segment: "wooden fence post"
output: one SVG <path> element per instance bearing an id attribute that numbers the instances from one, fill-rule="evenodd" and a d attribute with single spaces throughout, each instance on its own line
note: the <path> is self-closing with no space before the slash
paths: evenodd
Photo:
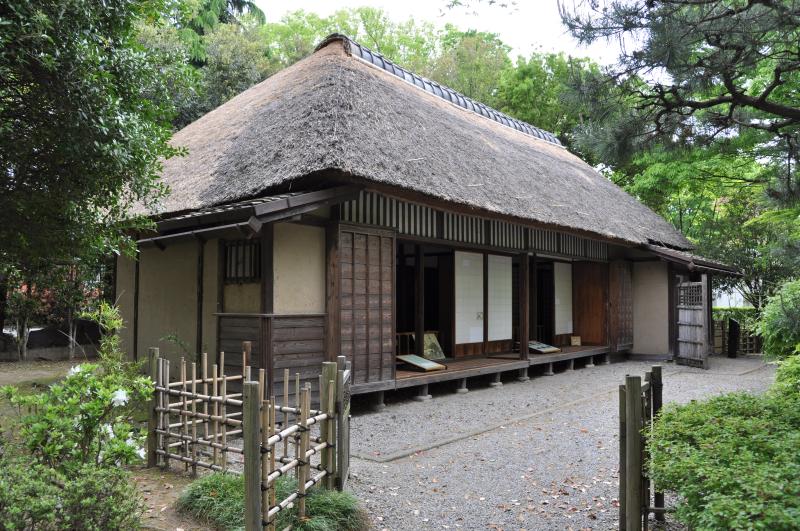
<path id="1" fill-rule="evenodd" d="M 335 487 L 335 480 L 336 468 L 334 447 L 336 439 L 336 424 L 334 416 L 335 411 L 337 369 L 337 362 L 324 362 L 322 368 L 320 392 L 320 410 L 329 415 L 328 419 L 321 427 L 321 431 L 322 439 L 328 443 L 329 447 L 324 450 L 321 456 L 321 463 L 323 468 L 327 473 L 324 484 L 327 489 L 333 490 Z"/>
<path id="2" fill-rule="evenodd" d="M 619 388 L 619 493 L 618 498 L 620 519 L 619 524 L 620 531 L 625 531 L 626 517 L 626 506 L 625 502 L 626 494 L 626 403 L 626 390 L 625 385 L 620 385 Z"/>
<path id="3" fill-rule="evenodd" d="M 652 367 L 652 374 L 651 378 L 653 407 L 652 411 L 653 420 L 654 422 L 663 405 L 663 390 L 662 367 L 658 365 Z M 656 488 L 654 484 L 654 507 L 658 509 L 665 509 L 665 504 L 664 493 Z M 655 517 L 657 521 L 664 521 L 665 519 L 663 511 L 655 511 Z"/>
<path id="4" fill-rule="evenodd" d="M 147 467 L 154 467 L 157 463 L 157 455 L 156 450 L 157 444 L 158 414 L 157 410 L 159 403 L 159 391 L 154 390 L 149 406 L 147 442 Z M 155 347 L 151 347 L 148 351 L 148 373 L 155 386 L 160 386 L 158 369 L 159 357 L 159 348 Z"/>
<path id="5" fill-rule="evenodd" d="M 626 496 L 625 500 L 626 518 L 626 531 L 640 531 L 642 524 L 642 441 L 640 433 L 642 422 L 641 377 L 626 375 L 626 457 L 625 461 L 626 475 Z"/>
<path id="6" fill-rule="evenodd" d="M 248 381 L 243 383 L 243 414 L 242 419 L 244 454 L 245 511 L 245 531 L 261 531 L 262 527 L 261 494 L 261 455 L 260 440 L 261 436 L 260 393 L 258 382 Z"/>
<path id="7" fill-rule="evenodd" d="M 301 521 L 306 517 L 306 483 L 308 479 L 309 467 L 309 460 L 306 454 L 309 449 L 309 429 L 307 425 L 307 421 L 309 416 L 310 390 L 308 386 L 301 388 L 300 397 L 300 426 L 301 424 L 298 458 L 299 462 L 298 467 L 298 516 Z"/>

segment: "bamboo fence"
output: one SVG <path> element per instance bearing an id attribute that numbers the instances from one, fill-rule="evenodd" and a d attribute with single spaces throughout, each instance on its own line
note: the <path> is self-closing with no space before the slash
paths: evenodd
<path id="1" fill-rule="evenodd" d="M 247 531 L 264 528 L 274 531 L 277 514 L 296 506 L 301 518 L 306 516 L 306 497 L 310 489 L 319 484 L 329 489 L 342 489 L 347 475 L 348 456 L 335 448 L 348 449 L 349 441 L 342 442 L 342 437 L 349 435 L 349 389 L 349 371 L 342 356 L 338 362 L 323 362 L 320 378 L 320 410 L 310 408 L 310 382 L 301 388 L 299 374 L 294 378 L 296 403 L 289 407 L 289 371 L 285 370 L 282 402 L 277 401 L 275 396 L 265 397 L 266 375 L 263 369 L 258 370 L 257 381 L 250 380 L 254 370 L 248 363 L 251 350 L 247 341 L 242 350 L 241 374 L 225 374 L 225 353 L 220 353 L 220 363 L 209 366 L 206 353 L 201 356 L 200 367 L 181 358 L 175 380 L 171 376 L 170 360 L 160 357 L 157 347 L 149 351 L 150 374 L 155 383 L 148 429 L 148 466 L 170 467 L 171 460 L 182 464 L 196 474 L 198 467 L 220 472 L 243 474 L 245 479 L 246 527 Z M 291 474 L 296 477 L 296 488 L 285 499 L 277 500 L 276 483 L 280 477 Z M 237 454 L 243 456 L 243 467 L 233 466 L 229 454 Z M 241 392 L 231 392 L 229 383 L 241 383 Z"/>

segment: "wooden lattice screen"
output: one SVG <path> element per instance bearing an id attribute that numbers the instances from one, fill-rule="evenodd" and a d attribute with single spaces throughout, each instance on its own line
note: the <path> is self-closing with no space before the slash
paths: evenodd
<path id="1" fill-rule="evenodd" d="M 707 278 L 704 274 L 702 282 L 677 282 L 675 297 L 676 309 L 675 313 L 676 323 L 676 348 L 675 357 L 677 362 L 682 364 L 707 368 L 708 358 L 711 348 L 709 341 L 709 323 Z"/>

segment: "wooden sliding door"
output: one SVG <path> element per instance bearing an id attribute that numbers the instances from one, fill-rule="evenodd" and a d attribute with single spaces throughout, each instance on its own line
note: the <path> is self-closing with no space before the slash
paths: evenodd
<path id="1" fill-rule="evenodd" d="M 351 361 L 354 379 L 352 384 L 365 390 L 370 388 L 363 384 L 374 384 L 374 389 L 381 389 L 381 383 L 394 380 L 394 285 L 395 263 L 395 237 L 394 232 L 342 225 L 339 234 L 340 316 L 340 334 L 341 354 Z"/>

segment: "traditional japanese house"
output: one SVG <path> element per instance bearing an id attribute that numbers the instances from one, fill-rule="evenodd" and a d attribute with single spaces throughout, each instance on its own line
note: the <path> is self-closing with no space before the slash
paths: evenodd
<path id="1" fill-rule="evenodd" d="M 127 324 L 123 344 L 135 358 L 154 345 L 171 355 L 241 351 L 242 340 L 253 341 L 253 364 L 269 369 L 271 383 L 280 389 L 285 367 L 315 383 L 321 361 L 347 355 L 354 372 L 354 393 L 374 392 L 489 374 L 512 372 L 525 379 L 531 365 L 606 359 L 612 354 L 674 356 L 702 365 L 709 348 L 710 274 L 731 272 L 726 266 L 691 255 L 692 245 L 675 228 L 565 149 L 554 135 L 510 117 L 400 67 L 342 35 L 331 35 L 307 58 L 260 83 L 175 134 L 173 144 L 187 148 L 188 155 L 165 161 L 162 178 L 172 191 L 153 214 L 158 232 L 141 235 L 138 261 L 121 258 L 117 266 L 117 296 Z M 420 373 L 397 363 L 398 354 L 425 355 L 425 333 L 440 345 L 446 369 Z M 559 347 L 561 352 L 542 354 L 529 349 L 531 340 Z M 227 356 L 228 363 L 240 363 L 241 356 Z"/>

